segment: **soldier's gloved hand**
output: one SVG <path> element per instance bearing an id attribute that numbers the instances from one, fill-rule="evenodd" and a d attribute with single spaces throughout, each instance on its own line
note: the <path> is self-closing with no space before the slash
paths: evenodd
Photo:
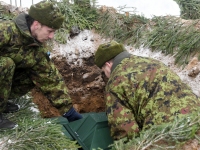
<path id="1" fill-rule="evenodd" d="M 71 122 L 77 120 L 82 119 L 82 115 L 80 114 L 72 107 L 73 108 L 69 108 L 71 109 L 67 112 L 63 114 L 63 117 L 67 118 L 69 122 Z"/>

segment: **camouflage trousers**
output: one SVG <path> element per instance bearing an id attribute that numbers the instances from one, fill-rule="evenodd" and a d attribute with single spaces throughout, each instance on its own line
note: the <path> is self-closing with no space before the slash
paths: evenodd
<path id="1" fill-rule="evenodd" d="M 7 57 L 0 57 L 0 97 L 0 114 L 4 109 L 6 102 L 7 104 L 8 99 L 11 99 L 20 97 L 28 93 L 34 86 L 33 82 L 32 82 L 28 76 L 28 71 L 25 71 L 21 69 L 16 69 L 15 64 L 11 58 Z"/>

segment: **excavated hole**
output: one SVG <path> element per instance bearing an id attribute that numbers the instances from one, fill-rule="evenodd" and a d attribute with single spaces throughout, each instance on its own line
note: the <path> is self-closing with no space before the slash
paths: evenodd
<path id="1" fill-rule="evenodd" d="M 72 102 L 77 111 L 81 113 L 94 112 L 101 112 L 105 110 L 105 104 L 103 94 L 105 86 L 106 78 L 102 74 L 101 70 L 93 64 L 93 55 L 89 58 L 81 60 L 83 61 L 81 66 L 74 65 L 70 64 L 67 63 L 66 58 L 65 58 L 61 56 L 57 56 L 57 57 L 52 58 L 53 61 L 64 78 L 66 84 L 68 88 L 70 96 L 71 96 Z M 53 107 L 46 97 L 41 93 L 39 89 L 36 88 L 32 90 L 33 100 L 33 102 L 37 105 L 41 113 L 42 117 L 47 118 L 51 117 L 58 116 L 60 115 L 57 109 Z"/>

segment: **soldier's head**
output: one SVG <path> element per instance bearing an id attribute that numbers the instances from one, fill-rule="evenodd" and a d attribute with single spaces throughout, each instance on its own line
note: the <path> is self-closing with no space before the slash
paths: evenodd
<path id="1" fill-rule="evenodd" d="M 42 1 L 38 3 L 31 6 L 28 13 L 30 17 L 34 19 L 34 20 L 31 25 L 30 28 L 32 36 L 42 43 L 49 39 L 52 39 L 54 36 L 55 30 L 59 29 L 61 26 L 64 20 L 64 17 L 60 12 L 57 5 L 53 2 Z"/>
<path id="2" fill-rule="evenodd" d="M 97 50 L 95 54 L 95 63 L 98 67 L 102 69 L 102 70 L 108 78 L 110 77 L 111 69 L 113 64 L 113 60 L 117 55 L 126 50 L 122 44 L 118 43 L 115 41 L 110 41 L 112 42 L 105 43 L 100 45 Z"/>

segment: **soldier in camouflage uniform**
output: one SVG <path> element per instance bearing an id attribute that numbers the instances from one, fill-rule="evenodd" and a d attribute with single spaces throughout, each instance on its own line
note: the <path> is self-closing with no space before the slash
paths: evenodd
<path id="1" fill-rule="evenodd" d="M 15 127 L 15 123 L 3 117 L 2 113 L 9 112 L 13 111 L 18 109 L 17 105 L 12 103 L 8 103 L 8 99 L 20 97 L 30 91 L 35 86 L 39 87 L 44 94 L 55 107 L 59 109 L 61 113 L 65 117 L 70 121 L 73 121 L 82 118 L 80 114 L 76 112 L 72 105 L 68 90 L 61 75 L 56 68 L 49 58 L 48 54 L 49 48 L 45 45 L 46 41 L 53 38 L 55 30 L 59 29 L 64 20 L 63 16 L 58 10 L 55 3 L 42 1 L 30 7 L 29 14 L 22 13 L 11 21 L 5 21 L 0 22 L 0 89 L 0 128 L 11 128 Z"/>
<path id="2" fill-rule="evenodd" d="M 148 128 L 153 125 L 157 125 L 162 123 L 166 123 L 172 121 L 177 117 L 182 117 L 197 110 L 200 105 L 200 102 L 198 98 L 187 85 L 183 83 L 178 76 L 162 63 L 156 60 L 132 55 L 126 51 L 123 45 L 112 40 L 111 42 L 100 45 L 95 54 L 95 63 L 105 74 L 109 79 L 106 86 L 105 93 L 106 109 L 109 125 L 111 128 L 111 136 L 115 139 L 119 139 L 125 137 L 131 138 L 138 135 L 140 131 Z"/>

